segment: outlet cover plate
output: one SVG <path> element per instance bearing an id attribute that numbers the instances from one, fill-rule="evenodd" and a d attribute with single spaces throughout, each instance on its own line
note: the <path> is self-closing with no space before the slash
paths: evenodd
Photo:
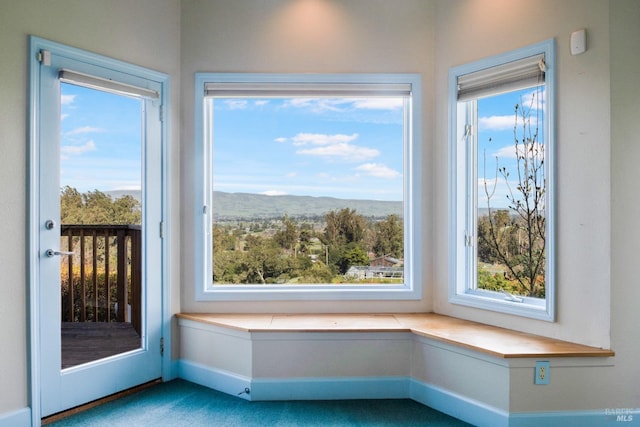
<path id="1" fill-rule="evenodd" d="M 546 361 L 537 361 L 535 369 L 535 376 L 534 383 L 538 385 L 544 385 L 549 384 L 550 370 L 550 362 Z"/>

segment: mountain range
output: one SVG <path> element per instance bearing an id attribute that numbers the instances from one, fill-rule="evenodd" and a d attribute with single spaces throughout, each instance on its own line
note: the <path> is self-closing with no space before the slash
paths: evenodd
<path id="1" fill-rule="evenodd" d="M 293 195 L 267 195 L 248 193 L 233 193 L 214 191 L 213 195 L 214 215 L 215 220 L 280 218 L 286 214 L 291 217 L 311 217 L 324 216 L 327 212 L 348 208 L 353 209 L 365 217 L 383 218 L 393 214 L 403 217 L 403 207 L 401 201 L 386 201 L 351 199 L 342 199 L 330 197 L 297 196 Z M 140 190 L 120 190 L 104 192 L 114 199 L 127 195 L 131 196 L 140 202 Z"/>
<path id="2" fill-rule="evenodd" d="M 347 208 L 353 209 L 363 216 L 380 218 L 393 214 L 403 217 L 402 201 L 385 201 L 350 199 L 343 199 L 328 197 L 296 196 L 292 195 L 276 195 L 272 196 L 248 193 L 231 193 L 213 191 L 214 219 L 231 219 L 278 218 L 287 215 L 291 217 L 307 217 L 322 216 L 331 211 Z"/>

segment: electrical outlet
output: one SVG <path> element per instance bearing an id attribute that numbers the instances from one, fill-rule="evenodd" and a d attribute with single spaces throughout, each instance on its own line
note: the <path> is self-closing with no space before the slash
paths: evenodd
<path id="1" fill-rule="evenodd" d="M 540 385 L 544 385 L 549 384 L 550 368 L 550 362 L 546 361 L 540 361 L 536 362 L 534 383 Z"/>

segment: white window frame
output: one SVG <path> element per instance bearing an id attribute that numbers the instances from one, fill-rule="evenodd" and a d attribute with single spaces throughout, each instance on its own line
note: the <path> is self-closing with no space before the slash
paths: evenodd
<path id="1" fill-rule="evenodd" d="M 418 300 L 422 298 L 422 216 L 420 200 L 422 196 L 421 103 L 421 78 L 419 74 L 265 74 L 243 73 L 195 73 L 195 141 L 194 162 L 195 170 L 194 241 L 195 295 L 197 301 L 225 300 L 229 301 L 244 300 Z M 287 89 L 286 95 L 312 94 L 319 90 L 321 94 L 331 93 L 337 96 L 349 93 L 353 88 L 374 94 L 381 89 L 387 93 L 398 87 L 409 88 L 410 95 L 405 106 L 404 177 L 404 228 L 405 260 L 404 285 L 297 285 L 293 286 L 273 285 L 212 285 L 211 245 L 212 213 L 211 205 L 212 159 L 211 144 L 212 132 L 205 117 L 207 113 L 207 90 L 229 90 L 237 96 L 245 88 L 273 91 L 276 95 Z"/>
<path id="2" fill-rule="evenodd" d="M 450 69 L 448 86 L 449 96 L 449 113 L 450 227 L 450 276 L 449 299 L 451 303 L 548 321 L 555 321 L 555 219 L 554 198 L 555 176 L 554 102 L 555 94 L 555 71 L 554 40 L 550 39 L 536 44 Z M 473 142 L 477 138 L 475 130 L 477 126 L 474 109 L 476 96 L 472 95 L 462 101 L 458 100 L 459 78 L 474 73 L 478 76 L 498 70 L 513 70 L 512 62 L 543 55 L 546 68 L 545 75 L 545 97 L 543 139 L 545 146 L 546 200 L 546 264 L 545 299 L 525 297 L 513 298 L 498 292 L 477 289 L 477 230 L 477 180 L 478 176 L 474 151 L 476 143 L 468 143 L 464 134 L 470 130 L 466 125 L 471 124 Z M 506 85 L 506 92 L 513 89 Z M 499 89 L 488 93 L 500 93 Z"/>

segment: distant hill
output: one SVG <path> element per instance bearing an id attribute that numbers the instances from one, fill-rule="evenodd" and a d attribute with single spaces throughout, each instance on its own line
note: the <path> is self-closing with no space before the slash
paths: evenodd
<path id="1" fill-rule="evenodd" d="M 393 214 L 403 217 L 402 202 L 398 201 L 385 201 L 346 199 L 327 197 L 297 196 L 290 195 L 274 196 L 246 193 L 231 193 L 215 191 L 213 194 L 214 214 L 215 219 L 230 219 L 279 218 L 286 214 L 291 217 L 305 217 L 322 216 L 331 211 L 346 208 L 354 209 L 360 214 L 366 217 L 384 217 Z"/>
<path id="2" fill-rule="evenodd" d="M 115 200 L 122 197 L 127 195 L 131 196 L 139 202 L 141 201 L 141 191 L 139 190 L 114 190 L 112 191 L 105 191 L 104 193 L 108 195 L 114 200 Z"/>
<path id="3" fill-rule="evenodd" d="M 296 196 L 291 195 L 271 196 L 249 193 L 231 193 L 217 191 L 213 192 L 214 216 L 216 220 L 279 218 L 285 215 L 292 217 L 307 217 L 322 216 L 331 211 L 346 208 L 354 209 L 360 214 L 366 217 L 383 218 L 393 214 L 403 217 L 402 201 L 385 201 L 350 199 L 343 199 L 328 197 Z M 127 195 L 131 196 L 140 202 L 141 198 L 140 190 L 119 190 L 104 192 L 114 199 Z"/>

